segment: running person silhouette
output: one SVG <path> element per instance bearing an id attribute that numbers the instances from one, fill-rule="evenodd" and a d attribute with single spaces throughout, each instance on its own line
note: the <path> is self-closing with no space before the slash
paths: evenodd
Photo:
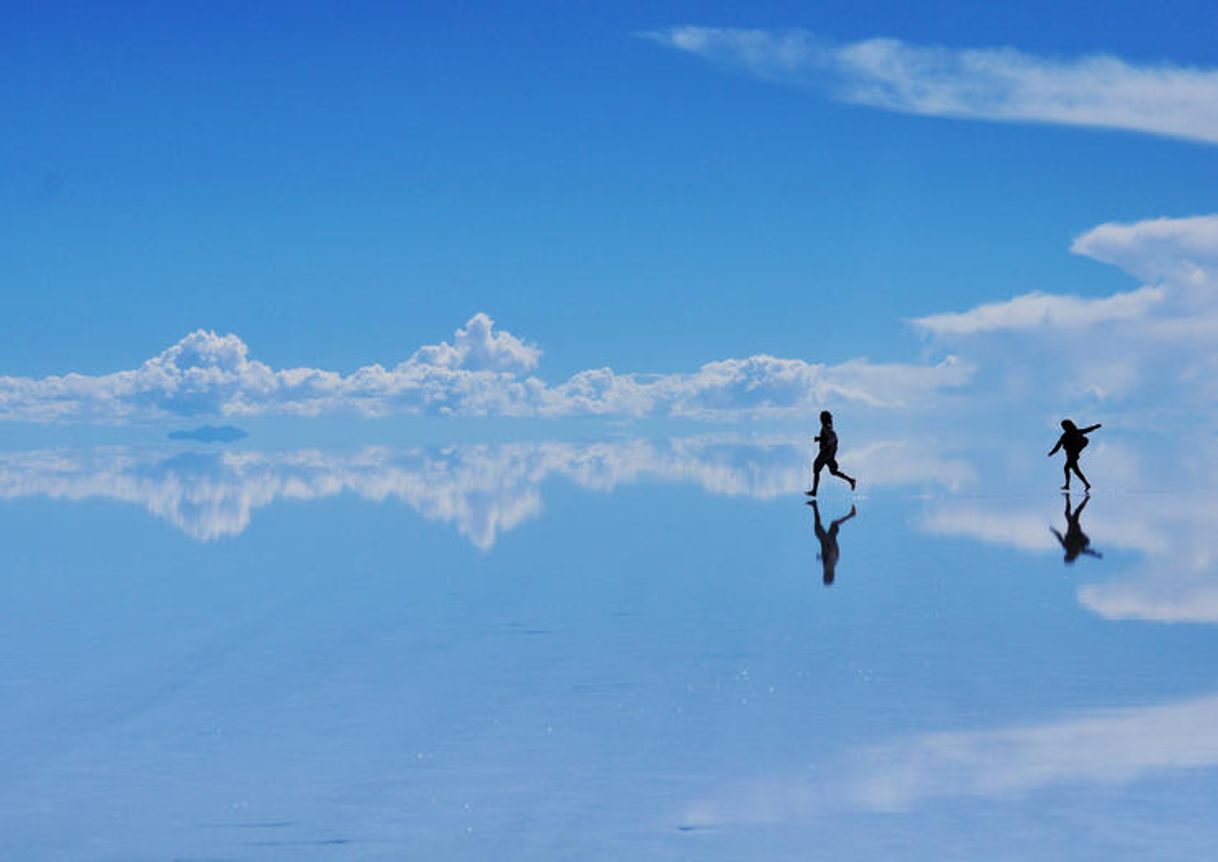
<path id="1" fill-rule="evenodd" d="M 838 444 L 838 439 L 833 427 L 832 414 L 823 410 L 820 414 L 821 427 L 819 435 L 814 438 L 814 442 L 819 442 L 819 450 L 813 466 L 813 488 L 804 494 L 815 498 L 818 491 L 821 470 L 828 465 L 831 474 L 848 482 L 853 492 L 856 486 L 856 480 L 844 473 L 839 471 L 836 456 Z"/>
<path id="2" fill-rule="evenodd" d="M 1066 456 L 1064 471 L 1065 482 L 1061 490 L 1070 490 L 1071 469 L 1084 482 L 1085 488 L 1088 492 L 1091 486 L 1079 467 L 1079 457 L 1083 449 L 1088 445 L 1089 441 L 1085 435 L 1102 427 L 1100 423 L 1080 429 L 1069 419 L 1065 419 L 1060 422 L 1064 432 L 1048 455 L 1052 456 L 1060 449 L 1064 449 Z"/>

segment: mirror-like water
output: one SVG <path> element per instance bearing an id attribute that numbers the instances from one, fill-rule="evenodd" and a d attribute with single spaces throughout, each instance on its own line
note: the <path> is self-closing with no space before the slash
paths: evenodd
<path id="1" fill-rule="evenodd" d="M 25 450 L 0 453 L 0 535 L 7 553 L 0 583 L 1 752 L 0 817 L 6 858 L 120 859 L 953 858 L 1199 858 L 1218 836 L 1210 811 L 1218 773 L 1218 647 L 1218 510 L 1193 457 L 1193 483 L 1174 494 L 1146 484 L 1136 446 L 1106 443 L 1087 455 L 1096 492 L 1090 499 L 1053 492 L 1060 465 L 935 450 L 917 441 L 876 441 L 842 455 L 864 478 L 856 497 L 830 479 L 815 510 L 806 504 L 807 440 L 719 435 L 666 440 L 281 450 L 186 445 Z"/>

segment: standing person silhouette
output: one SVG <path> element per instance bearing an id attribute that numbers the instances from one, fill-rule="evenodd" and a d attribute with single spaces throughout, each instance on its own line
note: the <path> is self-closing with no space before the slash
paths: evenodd
<path id="1" fill-rule="evenodd" d="M 1089 441 L 1085 435 L 1102 427 L 1100 423 L 1080 429 L 1069 419 L 1063 419 L 1060 424 L 1064 432 L 1048 455 L 1052 456 L 1060 449 L 1064 449 L 1066 456 L 1064 471 L 1065 482 L 1061 490 L 1070 491 L 1071 469 L 1084 483 L 1085 488 L 1088 492 L 1091 486 L 1079 467 L 1078 460 L 1082 450 L 1088 445 Z"/>
<path id="2" fill-rule="evenodd" d="M 831 474 L 847 481 L 853 491 L 856 486 L 856 480 L 844 473 L 839 471 L 836 456 L 838 444 L 838 439 L 833 427 L 832 414 L 824 410 L 820 414 L 821 427 L 819 435 L 814 438 L 814 442 L 818 442 L 819 450 L 813 466 L 813 488 L 804 494 L 815 498 L 818 491 L 821 470 L 828 465 Z"/>
<path id="3" fill-rule="evenodd" d="M 821 548 L 818 558 L 822 563 L 822 577 L 824 586 L 830 586 L 834 583 L 836 566 L 840 555 L 840 549 L 838 544 L 837 537 L 841 524 L 856 516 L 856 508 L 852 505 L 850 512 L 846 516 L 832 521 L 827 532 L 823 527 L 817 501 L 814 499 L 807 502 L 813 507 L 814 515 L 814 530 L 820 544 Z"/>
<path id="4" fill-rule="evenodd" d="M 1081 555 L 1087 555 L 1098 558 L 1102 558 L 1102 554 L 1090 548 L 1090 538 L 1082 529 L 1080 519 L 1083 511 L 1091 498 L 1086 495 L 1077 508 L 1072 511 L 1070 493 L 1065 494 L 1065 514 L 1067 525 L 1065 536 L 1053 527 L 1049 527 L 1064 550 L 1064 562 L 1071 565 Z"/>

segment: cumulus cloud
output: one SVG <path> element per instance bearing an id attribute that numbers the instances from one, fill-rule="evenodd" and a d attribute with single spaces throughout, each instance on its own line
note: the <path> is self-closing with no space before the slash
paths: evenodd
<path id="1" fill-rule="evenodd" d="M 952 48 L 916 45 L 883 37 L 840 45 L 802 30 L 769 30 L 680 26 L 641 33 L 657 43 L 716 62 L 737 66 L 766 79 L 820 87 L 839 100 L 903 113 L 1000 121 L 1036 122 L 1121 129 L 1212 143 L 1218 142 L 1218 69 L 1181 67 L 1165 63 L 1137 65 L 1103 54 L 1064 59 L 1035 56 L 1010 48 Z"/>
<path id="2" fill-rule="evenodd" d="M 1001 302 L 986 303 L 962 312 L 933 314 L 910 321 L 916 328 L 937 336 L 966 336 L 1003 331 L 1025 331 L 1069 328 L 1082 329 L 1112 322 L 1139 321 L 1139 326 L 1122 331 L 1149 335 L 1180 331 L 1169 326 L 1204 315 L 1218 314 L 1218 215 L 1183 218 L 1157 218 L 1131 223 L 1104 223 L 1083 233 L 1070 245 L 1073 253 L 1116 266 L 1146 283 L 1142 287 L 1098 299 L 1032 292 Z"/>
<path id="3" fill-rule="evenodd" d="M 573 415 L 715 417 L 730 418 L 744 414 L 814 412 L 828 403 L 848 401 L 878 407 L 922 403 L 941 389 L 962 385 L 971 377 L 971 368 L 951 356 L 936 365 L 873 364 L 861 359 L 831 366 L 762 355 L 710 362 L 691 374 L 627 375 L 606 368 L 581 372 L 555 386 L 528 374 L 538 363 L 542 351 L 507 332 L 497 332 L 490 317 L 480 313 L 455 333 L 454 342 L 425 346 L 393 368 L 370 364 L 348 375 L 314 368 L 275 369 L 250 357 L 247 345 L 236 336 L 198 330 L 133 370 L 97 376 L 74 374 L 37 378 L 0 377 L 0 415 L 2 419 L 36 421 L 130 421 L 188 416 L 315 415 L 326 413 L 560 417 Z"/>
<path id="4" fill-rule="evenodd" d="M 460 368 L 472 371 L 489 371 L 521 373 L 533 370 L 539 362 L 541 351 L 538 347 L 526 343 L 507 332 L 494 332 L 492 319 L 484 313 L 477 313 L 463 328 L 456 330 L 453 346 L 446 343 L 422 347 L 411 359 L 420 364 L 448 368 Z"/>
<path id="5" fill-rule="evenodd" d="M 1218 333 L 1218 215 L 1179 218 L 1158 218 L 1130 223 L 1104 223 L 1079 235 L 1070 247 L 1074 253 L 1117 266 L 1144 283 L 1138 288 L 1099 298 L 1031 292 L 1003 302 L 985 303 L 960 312 L 937 313 L 912 320 L 911 324 L 941 346 L 970 357 L 982 370 L 989 389 L 1010 389 L 1032 371 L 1043 383 L 1019 393 L 1021 400 L 1048 392 L 1059 403 L 1132 404 L 1205 412 L 1218 394 L 1218 354 L 1211 348 Z M 1005 386 L 993 380 L 1006 374 Z"/>
<path id="6" fill-rule="evenodd" d="M 196 539 L 207 541 L 240 534 L 247 529 L 256 510 L 280 500 L 309 501 L 348 492 L 371 502 L 397 501 L 406 504 L 428 520 L 452 525 L 477 548 L 491 549 L 500 535 L 541 514 L 543 484 L 561 478 L 600 493 L 644 479 L 694 484 L 713 494 L 763 499 L 796 494 L 808 483 L 809 443 L 804 439 L 710 435 L 659 441 L 639 439 L 589 443 L 550 442 L 452 446 L 436 449 L 372 447 L 355 452 L 308 449 L 274 452 L 170 452 L 157 448 L 110 447 L 0 453 L 0 500 L 39 496 L 65 500 L 107 499 L 141 506 Z M 842 453 L 843 461 L 866 471 L 869 486 L 923 484 L 956 489 L 972 481 L 972 468 L 913 441 L 878 441 Z"/>
<path id="7" fill-rule="evenodd" d="M 1139 279 L 1150 282 L 1164 281 L 1181 288 L 1201 287 L 1213 290 L 1216 286 L 1215 277 L 1218 272 L 1218 214 L 1183 218 L 1154 218 L 1131 223 L 1106 223 L 1086 231 L 1074 240 L 1071 249 L 1074 253 L 1117 266 Z"/>

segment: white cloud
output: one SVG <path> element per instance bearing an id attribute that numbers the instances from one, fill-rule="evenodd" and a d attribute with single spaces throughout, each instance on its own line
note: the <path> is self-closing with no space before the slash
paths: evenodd
<path id="1" fill-rule="evenodd" d="M 1117 293 L 1105 298 L 1093 299 L 1071 296 L 1053 295 L 1037 292 L 1022 295 L 1004 302 L 987 303 L 961 313 L 939 313 L 911 320 L 915 327 L 935 335 L 969 335 L 999 331 L 1014 331 L 1044 328 L 1080 328 L 1107 321 L 1136 319 L 1144 316 L 1149 309 L 1163 298 L 1163 289 L 1145 286 L 1134 291 Z"/>
<path id="2" fill-rule="evenodd" d="M 1181 218 L 1158 218 L 1131 223 L 1105 223 L 1083 233 L 1072 242 L 1072 252 L 1117 266 L 1145 283 L 1139 288 L 1098 299 L 1031 292 L 1004 302 L 986 303 L 961 312 L 934 314 L 912 320 L 913 325 L 942 345 L 971 358 L 982 370 L 978 388 L 1004 393 L 1007 398 L 1019 385 L 1018 399 L 1029 402 L 1037 394 L 1050 396 L 1059 404 L 1119 404 L 1192 411 L 1214 418 L 1211 406 L 1218 395 L 1218 353 L 1211 348 L 1218 335 L 1218 215 Z M 1029 379 L 1040 381 L 1035 387 L 1025 384 Z"/>
<path id="3" fill-rule="evenodd" d="M 325 414 L 384 415 L 682 417 L 706 420 L 812 415 L 827 405 L 936 408 L 950 403 L 949 394 L 975 382 L 968 394 L 981 404 L 990 395 L 1007 403 L 1045 398 L 1069 409 L 1127 403 L 1160 404 L 1204 410 L 1218 397 L 1218 353 L 1211 349 L 1218 327 L 1218 215 L 1099 225 L 1076 238 L 1071 250 L 1120 267 L 1148 283 L 1139 288 L 1099 298 L 1032 293 L 959 311 L 926 315 L 911 322 L 952 354 L 937 363 L 871 363 L 861 358 L 833 365 L 762 355 L 711 361 L 691 373 L 635 374 L 604 368 L 585 370 L 553 385 L 534 375 L 542 352 L 538 347 L 495 327 L 487 315 L 478 313 L 447 342 L 423 347 L 395 366 L 368 365 L 348 375 L 313 367 L 277 369 L 255 359 L 237 336 L 195 331 L 136 369 L 97 376 L 74 374 L 37 378 L 0 377 L 0 420 L 125 423 L 186 416 L 314 415 Z"/>
<path id="4" fill-rule="evenodd" d="M 198 453 L 121 447 L 0 453 L 0 500 L 36 496 L 72 500 L 100 498 L 140 505 L 199 541 L 241 534 L 249 525 L 254 511 L 280 500 L 314 500 L 349 492 L 374 503 L 392 500 L 407 504 L 428 520 L 451 524 L 477 547 L 489 550 L 501 535 L 542 513 L 542 486 L 552 479 L 566 479 L 585 489 L 603 492 L 648 478 L 674 483 L 693 483 L 714 494 L 766 499 L 782 495 L 796 496 L 809 482 L 810 444 L 806 439 L 708 436 L 661 441 L 635 440 L 579 444 L 556 442 L 448 446 L 441 449 L 389 449 L 377 446 L 353 453 L 306 450 L 275 452 L 239 451 Z M 843 451 L 841 461 L 864 474 L 867 486 L 925 484 L 958 489 L 972 480 L 971 468 L 912 442 L 882 441 Z"/>
<path id="5" fill-rule="evenodd" d="M 1158 218 L 1129 223 L 1105 223 L 1085 232 L 1074 240 L 1071 250 L 1075 253 L 1117 266 L 1139 279 L 1149 282 L 1165 281 L 1181 289 L 1203 287 L 1212 290 L 1216 287 L 1215 276 L 1218 271 L 1218 214 L 1183 218 Z"/>
<path id="6" fill-rule="evenodd" d="M 453 346 L 446 343 L 421 348 L 411 360 L 421 364 L 449 368 L 462 368 L 472 371 L 489 371 L 521 373 L 533 370 L 539 362 L 541 350 L 533 345 L 529 345 L 507 332 L 494 332 L 492 319 L 484 313 L 477 313 L 464 327 L 456 331 Z"/>
<path id="7" fill-rule="evenodd" d="M 839 45 L 801 30 L 782 31 L 680 26 L 640 34 L 659 43 L 716 62 L 738 66 L 767 79 L 822 87 L 841 101 L 912 114 L 1003 121 L 1020 121 L 1114 128 L 1213 143 L 1218 142 L 1218 69 L 1181 67 L 1169 64 L 1135 65 L 1111 56 L 1095 55 L 1069 59 L 1038 57 L 1010 48 L 953 48 L 914 45 L 893 39 L 879 38 Z"/>
<path id="8" fill-rule="evenodd" d="M 248 347 L 236 336 L 195 331 L 136 369 L 98 376 L 74 374 L 41 378 L 0 377 L 0 419 L 36 421 L 135 421 L 177 416 L 316 415 L 325 413 L 559 417 L 575 415 L 661 416 L 732 418 L 743 414 L 812 413 L 831 403 L 851 402 L 875 406 L 923 404 L 938 390 L 966 383 L 972 368 L 950 357 L 937 365 L 873 364 L 860 359 L 833 366 L 761 355 L 711 362 L 692 374 L 642 375 L 620 374 L 609 369 L 583 371 L 555 387 L 525 373 L 535 368 L 542 351 L 506 332 L 495 332 L 490 317 L 479 313 L 455 334 L 454 343 L 425 346 L 392 369 L 372 364 L 347 375 L 314 368 L 275 369 L 249 357 Z"/>

